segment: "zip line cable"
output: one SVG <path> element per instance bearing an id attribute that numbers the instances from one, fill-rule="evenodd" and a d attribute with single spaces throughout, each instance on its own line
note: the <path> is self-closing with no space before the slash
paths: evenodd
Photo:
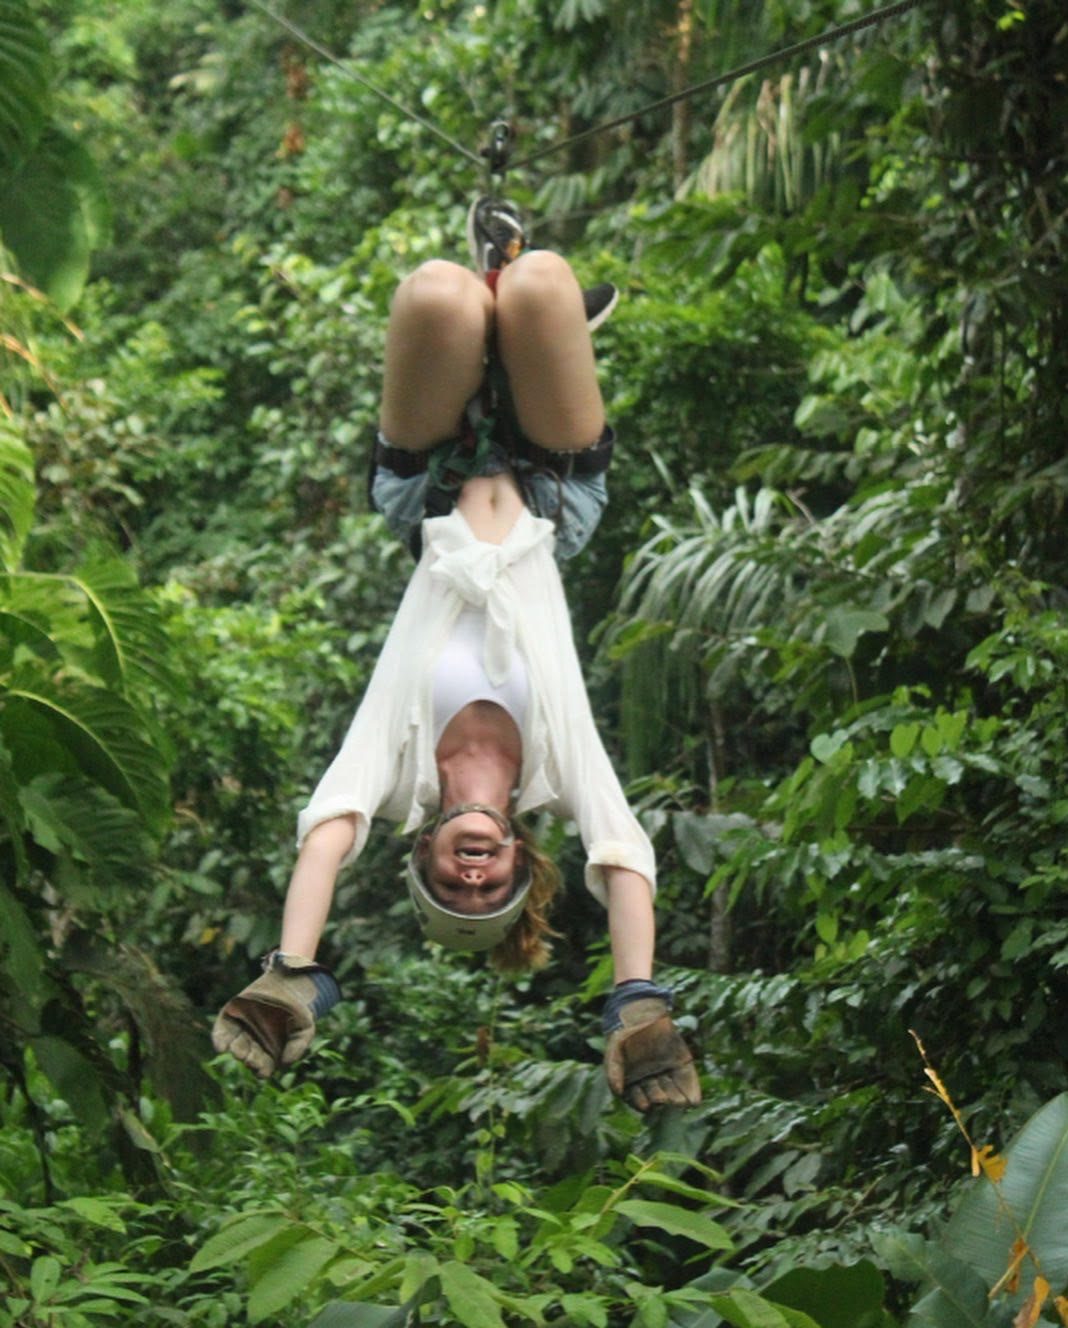
<path id="1" fill-rule="evenodd" d="M 791 59 L 818 46 L 826 45 L 918 7 L 922 0 L 899 0 L 820 34 L 767 54 L 747 63 L 648 104 L 635 111 L 601 123 L 529 154 L 516 162 L 506 163 L 507 154 L 498 137 L 496 146 L 477 154 L 444 131 L 430 120 L 412 110 L 373 83 L 286 17 L 273 10 L 261 0 L 250 0 L 251 4 L 309 48 L 405 116 L 428 130 L 481 169 L 486 168 L 486 157 L 490 158 L 490 173 L 504 174 L 505 169 L 522 169 L 577 144 L 698 95 L 729 84 L 778 62 Z M 493 129 L 498 132 L 505 122 L 496 121 Z"/>
<path id="2" fill-rule="evenodd" d="M 413 111 L 359 73 L 347 62 L 339 58 L 286 17 L 274 11 L 259 0 L 250 0 L 251 4 L 288 31 L 300 42 L 340 69 L 349 77 L 376 95 L 405 116 L 427 129 L 480 168 L 484 168 L 484 161 L 479 155 L 456 140 L 431 121 Z"/>
<path id="3" fill-rule="evenodd" d="M 520 169 L 592 137 L 611 130 L 700 94 L 730 83 L 778 62 L 790 59 L 815 47 L 824 45 L 906 12 L 918 6 L 921 0 L 898 0 L 858 19 L 763 56 L 723 74 L 713 77 L 649 104 L 636 111 L 599 124 L 530 154 L 511 165 L 511 169 Z"/>

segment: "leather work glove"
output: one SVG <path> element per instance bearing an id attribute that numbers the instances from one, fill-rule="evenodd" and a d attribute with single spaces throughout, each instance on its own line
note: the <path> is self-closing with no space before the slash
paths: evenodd
<path id="1" fill-rule="evenodd" d="M 611 1091 L 641 1113 L 661 1105 L 695 1106 L 701 1102 L 701 1091 L 691 1052 L 670 1017 L 672 992 L 645 980 L 630 980 L 617 985 L 605 1003 L 604 1028 L 607 1035 L 604 1057 L 605 1072 Z"/>
<path id="2" fill-rule="evenodd" d="M 313 1037 L 317 1019 L 341 1000 L 340 988 L 329 970 L 309 959 L 274 951 L 263 959 L 264 973 L 224 1006 L 214 1022 L 211 1039 L 216 1052 L 228 1052 L 263 1079 L 277 1069 L 294 1063 L 307 1049 Z"/>

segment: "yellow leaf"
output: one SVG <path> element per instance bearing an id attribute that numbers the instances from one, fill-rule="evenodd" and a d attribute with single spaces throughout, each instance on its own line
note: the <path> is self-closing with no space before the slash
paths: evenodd
<path id="1" fill-rule="evenodd" d="M 972 1148 L 972 1176 L 978 1176 L 980 1169 L 990 1181 L 996 1184 L 1003 1178 L 1007 1163 L 1005 1158 L 995 1152 L 992 1145 L 987 1144 L 978 1149 Z"/>
<path id="2" fill-rule="evenodd" d="M 1010 1294 L 1015 1293 L 1019 1287 L 1021 1263 L 1029 1252 L 1029 1247 L 1027 1243 L 1022 1237 L 1018 1237 L 1014 1242 L 1012 1247 L 1009 1264 L 1006 1271 L 991 1290 L 989 1294 L 989 1299 L 994 1300 L 1003 1290 L 1007 1290 Z"/>
<path id="3" fill-rule="evenodd" d="M 1064 1296 L 1058 1296 L 1054 1301 L 1054 1305 L 1058 1312 L 1062 1323 L 1068 1328 L 1068 1299 Z"/>
<path id="4" fill-rule="evenodd" d="M 1049 1294 L 1050 1285 L 1041 1275 L 1037 1275 L 1034 1282 L 1032 1293 L 1015 1318 L 1013 1324 L 1013 1328 L 1035 1328 L 1043 1306 Z"/>
<path id="5" fill-rule="evenodd" d="M 937 1072 L 928 1064 L 925 1068 L 925 1073 L 933 1083 L 937 1094 L 948 1107 L 953 1111 L 954 1105 L 950 1096 Z"/>

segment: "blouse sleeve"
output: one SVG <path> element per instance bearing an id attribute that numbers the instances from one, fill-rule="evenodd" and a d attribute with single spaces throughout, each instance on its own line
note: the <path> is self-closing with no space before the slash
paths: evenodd
<path id="1" fill-rule="evenodd" d="M 619 866 L 641 874 L 656 893 L 656 861 L 651 841 L 630 808 L 597 729 L 576 652 L 566 602 L 555 567 L 542 570 L 542 615 L 535 631 L 529 633 L 524 644 L 545 722 L 554 765 L 554 810 L 575 820 L 586 851 L 585 884 L 602 905 L 607 903 L 606 867 Z M 535 586 L 527 587 L 528 603 L 534 602 Z"/>

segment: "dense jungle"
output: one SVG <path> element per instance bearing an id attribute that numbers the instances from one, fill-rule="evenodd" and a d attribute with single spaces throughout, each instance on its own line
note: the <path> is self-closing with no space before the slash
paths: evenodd
<path id="1" fill-rule="evenodd" d="M 1068 1321 L 1068 777 L 1068 18 L 1061 0 L 925 0 L 695 95 L 646 107 L 873 12 L 862 0 L 287 0 L 308 45 L 254 0 L 0 0 L 0 1326 L 201 1325 L 643 1328 L 1023 1328 Z M 402 888 L 403 838 L 380 831 L 341 882 L 322 953 L 345 992 L 306 1058 L 265 1083 L 210 1047 L 211 1019 L 276 943 L 299 809 L 344 735 L 412 565 L 365 495 L 389 299 L 398 279 L 431 256 L 468 263 L 464 218 L 487 179 L 475 157 L 498 118 L 515 126 L 517 167 L 496 183 L 528 216 L 534 244 L 565 252 L 584 284 L 615 282 L 621 303 L 595 337 L 603 394 L 619 439 L 603 526 L 564 578 L 600 733 L 659 856 L 658 965 L 701 1071 L 703 1104 L 639 1115 L 611 1097 L 602 1073 L 600 1007 L 611 980 L 603 909 L 582 889 L 582 849 L 571 823 L 538 825 L 567 881 L 551 965 L 520 980 L 423 941 Z"/>

